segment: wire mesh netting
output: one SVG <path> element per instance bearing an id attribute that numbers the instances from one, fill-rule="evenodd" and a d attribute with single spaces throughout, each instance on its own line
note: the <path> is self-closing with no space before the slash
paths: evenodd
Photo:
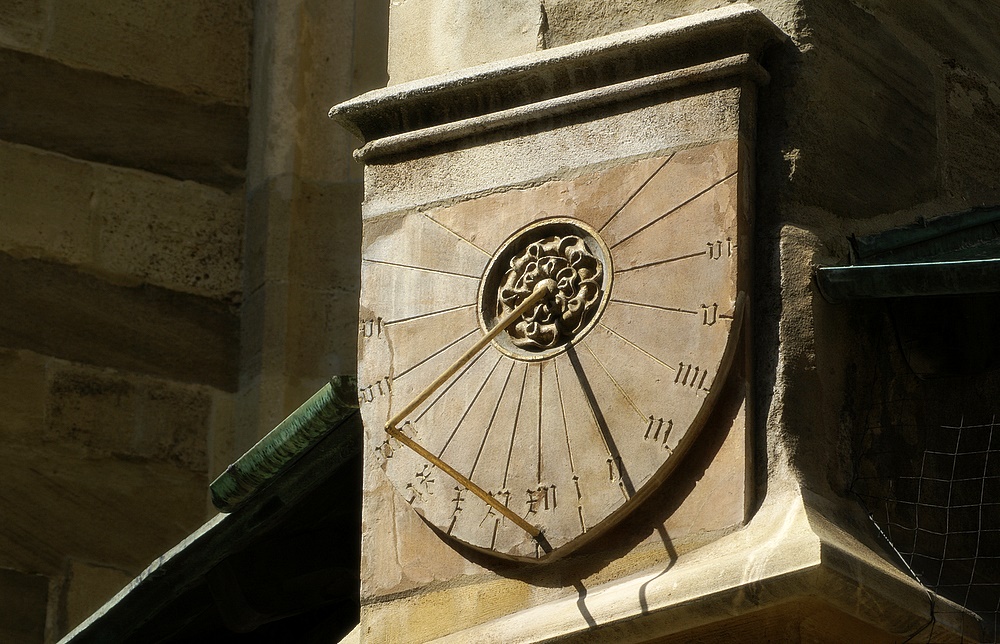
<path id="1" fill-rule="evenodd" d="M 908 370 L 897 346 L 882 347 L 884 357 L 874 369 L 866 422 L 855 450 L 857 458 L 853 491 L 904 567 L 930 591 L 977 613 L 982 620 L 982 641 L 997 642 L 1000 611 L 1000 425 L 995 411 L 1000 410 L 996 375 L 921 379 Z M 934 641 L 930 628 L 913 635 L 913 642 Z M 967 634 L 971 641 L 978 641 L 979 633 Z"/>

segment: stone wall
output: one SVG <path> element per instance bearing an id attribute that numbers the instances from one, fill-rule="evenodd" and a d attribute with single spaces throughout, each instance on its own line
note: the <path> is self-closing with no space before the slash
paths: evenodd
<path id="1" fill-rule="evenodd" d="M 3 472 L 0 499 L 0 594 L 17 598 L 19 610 L 4 612 L 0 640 L 16 642 L 52 641 L 83 619 L 155 557 L 183 537 L 206 517 L 206 482 L 231 458 L 233 400 L 236 392 L 243 233 L 243 178 L 246 155 L 251 6 L 243 0 L 202 3 L 99 3 L 29 0 L 0 7 L 0 217 L 0 402 Z"/>
<path id="2" fill-rule="evenodd" d="M 325 111 L 335 102 L 384 83 L 387 3 L 364 1 L 274 3 L 233 0 L 184 3 L 21 0 L 0 6 L 0 244 L 0 456 L 0 604 L 18 609 L 0 611 L 0 641 L 52 642 L 87 616 L 157 556 L 176 544 L 215 511 L 207 503 L 207 483 L 332 375 L 354 373 L 360 168 L 350 158 L 350 137 L 330 126 Z"/>

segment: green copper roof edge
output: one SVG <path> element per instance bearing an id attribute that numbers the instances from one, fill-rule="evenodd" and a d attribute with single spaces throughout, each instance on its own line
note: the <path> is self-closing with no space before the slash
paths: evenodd
<path id="1" fill-rule="evenodd" d="M 997 225 L 1000 220 L 1000 208 L 979 208 L 958 213 L 951 214 L 928 220 L 924 220 L 907 226 L 865 236 L 853 239 L 853 246 L 861 264 L 875 264 L 880 257 L 906 252 L 910 247 L 918 247 L 933 240 L 977 228 L 992 225 Z"/>
<path id="2" fill-rule="evenodd" d="M 839 267 L 817 267 L 815 275 L 818 288 L 825 299 L 833 304 L 849 300 L 936 295 L 953 295 L 1000 292 L 1000 258 L 979 260 L 893 264 L 859 265 Z"/>
<path id="3" fill-rule="evenodd" d="M 211 483 L 210 488 L 213 503 L 221 512 L 231 512 L 313 446 L 324 436 L 335 429 L 356 412 L 358 407 L 356 381 L 353 376 L 340 376 L 334 378 L 280 423 Z"/>

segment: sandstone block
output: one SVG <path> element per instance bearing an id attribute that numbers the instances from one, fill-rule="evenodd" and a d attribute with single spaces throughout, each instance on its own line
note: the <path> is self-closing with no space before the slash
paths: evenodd
<path id="1" fill-rule="evenodd" d="M 148 565 L 151 560 L 173 546 L 204 521 L 207 482 L 204 472 L 194 472 L 165 461 L 122 457 L 102 459 L 94 453 L 85 456 L 65 435 L 58 441 L 34 447 L 7 443 L 0 444 L 0 456 L 6 464 L 2 477 L 4 489 L 17 491 L 0 496 L 0 567 L 35 571 L 53 577 L 63 574 L 66 557 L 92 562 L 114 562 L 114 566 L 135 575 Z"/>
<path id="2" fill-rule="evenodd" d="M 54 367 L 50 377 L 48 421 L 43 434 L 48 442 L 64 442 L 75 447 L 88 456 L 118 455 L 127 458 L 168 461 L 189 470 L 203 472 L 206 467 L 206 444 L 211 412 L 211 396 L 202 389 L 104 370 L 74 365 L 62 364 Z"/>
<path id="3" fill-rule="evenodd" d="M 0 49 L 0 84 L 6 89 L 0 100 L 0 136 L 3 140 L 48 149 L 79 158 L 148 170 L 183 179 L 190 179 L 230 188 L 241 185 L 247 150 L 247 108 L 245 104 L 228 104 L 97 71 L 76 68 L 36 54 Z"/>
<path id="4" fill-rule="evenodd" d="M 0 212 L 0 249 L 17 257 L 47 258 L 74 265 L 85 265 L 94 263 L 94 250 L 91 242 L 94 224 L 91 209 L 91 201 L 95 186 L 95 170 L 93 165 L 25 146 L 0 143 L 0 203 L 4 204 Z"/>
<path id="5" fill-rule="evenodd" d="M 0 612 L 0 641 L 15 644 L 32 644 L 44 641 L 49 580 L 44 576 L 0 568 L 0 604 L 3 608 Z"/>
<path id="6" fill-rule="evenodd" d="M 83 0 L 62 0 L 51 4 L 52 33 L 45 53 L 66 63 L 189 93 L 213 97 L 232 104 L 246 104 L 247 96 L 251 23 L 251 3 L 246 0 L 202 1 L 179 4 L 165 0 L 137 3 L 126 0 L 114 0 L 97 4 Z"/>
<path id="7" fill-rule="evenodd" d="M 360 264 L 358 253 L 361 243 L 361 203 L 363 196 L 362 183 L 316 183 L 301 181 L 297 187 L 297 201 L 290 217 L 289 280 L 315 289 L 348 290 L 356 293 L 360 285 Z"/>
<path id="8" fill-rule="evenodd" d="M 954 196 L 973 206 L 995 205 L 1000 198 L 1000 175 L 996 172 L 1000 159 L 1000 131 L 996 128 L 1000 118 L 1000 85 L 959 67 L 945 71 L 945 110 L 943 131 L 947 142 L 945 149 L 945 173 L 946 189 Z"/>
<path id="9" fill-rule="evenodd" d="M 356 370 L 358 326 L 358 295 L 356 290 L 347 288 L 313 289 L 306 287 L 291 288 L 289 307 L 290 321 L 288 332 L 288 366 L 294 377 L 308 379 L 309 383 L 302 394 L 307 397 L 332 375 L 353 374 Z"/>
<path id="10" fill-rule="evenodd" d="M 532 52 L 538 48 L 542 15 L 537 0 L 505 0 L 487 3 L 468 3 L 461 0 L 413 0 L 391 5 L 389 17 L 389 45 L 388 68 L 391 85 Z"/>
<path id="11" fill-rule="evenodd" d="M 0 433 L 5 441 L 32 442 L 41 432 L 44 425 L 47 390 L 44 358 L 31 352 L 0 349 L 0 406 L 4 411 L 0 426 Z"/>
<path id="12" fill-rule="evenodd" d="M 547 26 L 545 41 L 548 47 L 563 45 L 651 24 L 724 6 L 731 3 L 726 0 L 656 0 L 644 2 L 635 2 L 629 0 L 547 0 L 544 3 Z"/>
<path id="13" fill-rule="evenodd" d="M 62 612 L 59 619 L 61 635 L 69 632 L 99 608 L 127 584 L 132 579 L 132 575 L 116 568 L 74 560 L 69 563 L 63 589 L 63 598 Z"/>
<path id="14" fill-rule="evenodd" d="M 939 180 L 935 78 L 924 62 L 874 17 L 843 2 L 814 3 L 806 15 L 814 30 L 809 36 L 812 46 L 801 54 L 800 64 L 776 71 L 769 92 L 785 101 L 789 121 L 787 139 L 794 141 L 795 152 L 787 150 L 789 198 L 825 209 L 840 216 L 863 218 L 904 209 L 936 196 Z M 776 105 L 762 108 L 767 111 L 780 108 Z"/>
<path id="15" fill-rule="evenodd" d="M 182 291 L 232 300 L 240 290 L 242 223 L 242 194 L 228 193 L 191 182 L 180 182 L 151 174 L 125 171 L 102 166 L 99 172 L 94 208 L 96 234 L 95 263 L 103 271 Z"/>
<path id="16" fill-rule="evenodd" d="M 248 190 L 244 233 L 243 276 L 243 291 L 247 297 L 268 281 L 287 279 L 290 248 L 290 230 L 295 191 L 298 184 L 294 177 L 285 175 L 268 179 L 252 191 Z"/>
<path id="17" fill-rule="evenodd" d="M 27 349 L 37 353 L 87 363 L 164 376 L 185 381 L 211 384 L 221 389 L 232 390 L 236 385 L 238 346 L 238 319 L 226 303 L 146 285 L 138 287 L 117 286 L 70 268 L 37 260 L 17 260 L 0 251 L 0 273 L 5 276 L 0 288 L 0 346 Z"/>
<path id="18" fill-rule="evenodd" d="M 240 278 L 243 204 L 241 192 L 230 193 L 192 182 L 76 160 L 28 146 L 0 143 L 0 201 L 5 205 L 0 214 L 0 250 L 20 258 L 27 257 L 57 261 L 110 277 L 112 281 L 128 283 L 150 283 L 183 292 L 232 300 L 241 289 Z"/>
<path id="19" fill-rule="evenodd" d="M 956 0 L 949 2 L 896 2 L 892 0 L 852 0 L 858 5 L 875 14 L 878 18 L 900 26 L 940 52 L 940 59 L 954 59 L 962 65 L 988 75 L 995 74 L 1000 61 L 1000 40 L 997 36 L 996 26 L 1000 23 L 1000 7 L 997 3 L 978 0 Z"/>
<path id="20" fill-rule="evenodd" d="M 351 159 L 352 136 L 338 128 L 331 128 L 324 109 L 316 109 L 317 105 L 328 107 L 376 84 L 380 86 L 385 84 L 386 33 L 354 37 L 362 27 L 344 16 L 357 12 L 365 16 L 389 11 L 383 2 L 348 3 L 295 0 L 278 5 L 258 4 L 255 20 L 253 94 L 254 120 L 251 131 L 247 189 L 252 193 L 279 177 L 292 175 L 305 181 L 361 180 L 361 166 Z M 384 24 L 384 15 L 381 23 L 375 18 L 366 18 L 365 23 Z"/>
<path id="21" fill-rule="evenodd" d="M 0 45 L 21 49 L 29 49 L 39 47 L 43 40 L 46 23 L 46 2 L 42 0 L 10 0 L 0 5 Z"/>

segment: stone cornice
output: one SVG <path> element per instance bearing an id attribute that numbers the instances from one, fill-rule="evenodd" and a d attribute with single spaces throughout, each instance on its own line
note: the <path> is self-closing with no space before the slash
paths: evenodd
<path id="1" fill-rule="evenodd" d="M 758 10 L 742 3 L 731 6 L 581 42 L 370 92 L 332 108 L 329 114 L 367 143 L 357 155 L 368 160 L 375 156 L 404 152 L 421 145 L 452 140 L 534 120 L 680 86 L 732 76 L 743 76 L 761 84 L 767 77 L 755 60 L 765 46 L 784 39 L 785 35 Z"/>

